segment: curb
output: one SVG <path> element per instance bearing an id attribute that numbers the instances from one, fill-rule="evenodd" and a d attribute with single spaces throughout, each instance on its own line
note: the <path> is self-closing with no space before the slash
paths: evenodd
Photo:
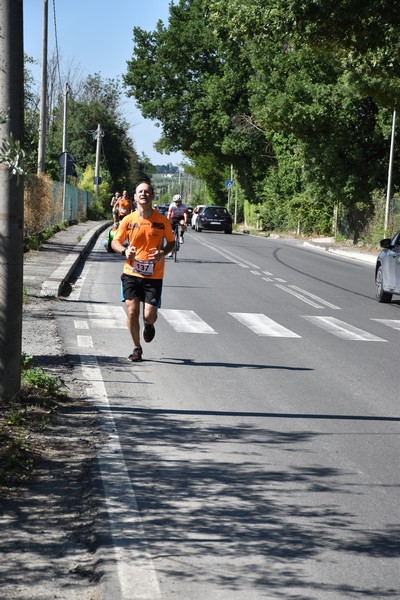
<path id="1" fill-rule="evenodd" d="M 111 222 L 107 222 L 93 228 L 86 233 L 80 242 L 73 247 L 72 251 L 68 254 L 57 268 L 43 284 L 41 289 L 40 296 L 46 298 L 51 298 L 58 297 L 69 278 L 93 241 L 98 238 L 101 233 L 110 226 Z"/>
<path id="2" fill-rule="evenodd" d="M 371 264 L 375 264 L 377 256 L 367 253 L 358 252 L 353 250 L 349 250 L 341 248 L 336 248 L 332 246 L 324 246 L 310 242 L 303 242 L 303 246 L 310 247 L 319 250 L 323 252 L 328 252 L 342 256 L 350 260 L 357 260 L 362 262 L 366 262 Z"/>

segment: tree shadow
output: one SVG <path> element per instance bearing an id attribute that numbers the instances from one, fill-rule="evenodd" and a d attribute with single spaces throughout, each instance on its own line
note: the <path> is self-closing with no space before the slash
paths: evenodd
<path id="1" fill-rule="evenodd" d="M 144 527 L 148 551 L 157 562 L 157 568 L 171 585 L 184 580 L 186 586 L 208 584 L 211 590 L 234 594 L 251 589 L 256 597 L 271 597 L 308 598 L 321 597 L 328 592 L 337 598 L 353 595 L 396 598 L 398 591 L 388 585 L 376 584 L 373 590 L 358 583 L 359 565 L 353 558 L 356 553 L 366 555 L 370 570 L 378 569 L 377 559 L 398 557 L 399 530 L 395 534 L 395 540 L 389 549 L 385 544 L 388 534 L 369 534 L 360 528 L 357 507 L 365 492 L 357 482 L 357 472 L 321 462 L 317 452 L 319 433 L 317 426 L 306 430 L 294 427 L 285 431 L 271 427 L 271 419 L 335 419 L 337 415 L 298 415 L 225 411 L 153 409 L 119 406 L 115 397 L 111 411 L 119 432 L 123 452 Z M 344 583 L 346 575 L 334 577 L 331 582 L 318 579 L 318 569 L 311 579 L 304 565 L 309 561 L 316 563 L 324 560 L 354 564 L 353 579 Z M 142 542 L 134 532 L 126 531 L 117 544 L 125 548 Z M 118 490 L 118 477 L 112 456 L 108 456 L 109 485 Z M 267 460 L 270 453 L 281 455 L 282 468 L 276 468 L 276 460 Z M 367 420 L 367 416 L 338 415 L 338 418 Z M 354 511 L 343 507 L 343 497 L 349 497 Z M 299 590 L 299 596 L 293 596 L 293 589 Z M 209 564 L 220 566 L 210 570 Z"/>

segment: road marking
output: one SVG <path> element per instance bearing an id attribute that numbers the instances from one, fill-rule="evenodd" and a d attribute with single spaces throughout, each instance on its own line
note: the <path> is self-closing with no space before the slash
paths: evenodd
<path id="1" fill-rule="evenodd" d="M 74 325 L 75 329 L 89 329 L 89 325 L 87 321 L 85 320 L 74 320 Z"/>
<path id="2" fill-rule="evenodd" d="M 257 276 L 261 275 L 261 273 L 257 271 L 253 270 L 249 271 L 253 274 Z"/>
<path id="3" fill-rule="evenodd" d="M 321 305 L 313 301 L 302 294 L 294 290 L 293 290 L 286 286 L 279 284 L 274 284 L 275 286 L 288 293 L 289 293 L 304 302 L 314 307 L 315 308 L 324 308 Z"/>
<path id="4" fill-rule="evenodd" d="M 101 319 L 91 319 L 91 324 L 95 327 L 99 328 L 116 329 L 126 329 L 126 317 L 124 312 L 124 318 L 116 319 L 109 319 L 105 318 Z"/>
<path id="5" fill-rule="evenodd" d="M 342 339 L 355 341 L 382 342 L 387 342 L 387 340 L 379 337 L 357 328 L 349 324 L 332 317 L 312 316 L 302 316 L 307 320 L 334 335 Z"/>
<path id="6" fill-rule="evenodd" d="M 255 333 L 260 336 L 278 337 L 297 338 L 302 337 L 297 334 L 282 326 L 263 314 L 251 313 L 240 313 L 230 312 L 229 314 Z"/>
<path id="7" fill-rule="evenodd" d="M 300 292 L 305 295 L 326 306 L 332 309 L 337 310 L 342 310 L 337 306 L 305 290 L 294 285 L 289 285 L 290 288 Z"/>
<path id="8" fill-rule="evenodd" d="M 126 319 L 126 314 L 124 309 L 122 306 L 104 305 L 96 305 L 92 304 L 87 306 L 87 311 L 90 317 L 101 319 L 102 318 L 107 319 L 107 318 L 115 320 L 122 319 Z"/>
<path id="9" fill-rule="evenodd" d="M 217 334 L 217 332 L 198 316 L 194 311 L 188 310 L 160 309 L 159 312 L 172 327 L 176 332 L 209 334 Z"/>
<path id="10" fill-rule="evenodd" d="M 400 320 L 382 319 L 374 319 L 374 318 L 370 320 L 372 320 L 385 325 L 391 328 L 396 330 L 400 330 Z"/>
<path id="11" fill-rule="evenodd" d="M 78 347 L 83 348 L 93 348 L 93 341 L 91 336 L 89 336 L 77 335 L 77 339 Z"/>
<path id="12" fill-rule="evenodd" d="M 118 600 L 131 600 L 133 591 L 142 600 L 159 600 L 161 595 L 155 567 L 148 549 L 145 533 L 136 498 L 125 460 L 99 365 L 96 357 L 81 354 L 80 358 L 83 377 L 88 383 L 87 392 L 88 398 L 98 409 L 102 418 L 102 425 L 107 437 L 98 454 L 98 460 L 111 532 L 111 539 L 114 551 L 112 555 L 107 551 L 103 561 L 110 564 L 110 569 L 102 586 L 106 587 L 104 597 L 112 597 L 118 589 Z M 118 581 L 116 582 L 112 575 L 115 564 Z"/>
<path id="13" fill-rule="evenodd" d="M 78 301 L 80 298 L 81 292 L 84 284 L 92 266 L 92 263 L 85 263 L 85 265 L 81 273 L 81 274 L 73 285 L 72 290 L 67 299 L 73 301 Z"/>
<path id="14" fill-rule="evenodd" d="M 210 244 L 202 240 L 197 236 L 192 238 L 204 246 L 223 256 L 232 262 L 242 267 L 242 268 L 246 268 L 261 269 L 258 265 L 244 259 L 227 250 L 221 250 Z"/>

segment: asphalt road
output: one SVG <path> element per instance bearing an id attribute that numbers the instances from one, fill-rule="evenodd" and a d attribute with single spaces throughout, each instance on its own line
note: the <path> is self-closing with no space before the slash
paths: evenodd
<path id="1" fill-rule="evenodd" d="M 215 600 L 383 598 L 400 598 L 399 439 L 400 414 L 397 397 L 400 302 L 380 306 L 374 299 L 373 266 L 300 246 L 293 241 L 248 236 L 188 232 L 177 263 L 168 261 L 155 341 L 144 345 L 144 362 L 132 365 L 126 359 L 132 348 L 118 291 L 123 258 L 106 253 L 100 240 L 88 257 L 67 302 L 60 303 L 57 319 L 67 352 L 82 364 L 82 378 L 88 382 L 88 396 L 101 409 L 109 439 L 99 460 L 110 527 L 103 537 L 106 574 L 103 580 L 103 598 Z"/>

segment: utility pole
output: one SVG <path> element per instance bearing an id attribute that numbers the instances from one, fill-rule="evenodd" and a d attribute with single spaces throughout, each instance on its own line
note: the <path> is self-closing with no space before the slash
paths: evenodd
<path id="1" fill-rule="evenodd" d="M 63 177 L 63 199 L 62 222 L 64 223 L 66 219 L 65 209 L 66 203 L 67 177 L 68 166 L 67 139 L 67 108 L 68 100 L 69 86 L 67 82 L 65 85 L 64 101 L 63 124 L 63 130 L 62 153 Z"/>
<path id="2" fill-rule="evenodd" d="M 100 176 L 100 165 L 101 143 L 101 138 L 103 134 L 100 123 L 98 126 L 96 133 L 96 137 L 97 141 L 96 146 L 96 153 L 95 174 L 95 178 L 94 183 L 95 193 L 97 196 L 99 192 Z"/>
<path id="3" fill-rule="evenodd" d="M 43 8 L 43 30 L 42 53 L 41 85 L 40 108 L 39 136 L 38 151 L 38 166 L 37 173 L 45 173 L 45 154 L 46 132 L 46 108 L 47 86 L 47 58 L 48 36 L 48 0 L 43 0 L 44 3 Z"/>
<path id="4" fill-rule="evenodd" d="M 393 110 L 391 139 L 390 152 L 389 164 L 388 171 L 388 176 L 387 191 L 385 211 L 384 226 L 384 235 L 386 236 L 387 234 L 389 218 L 389 213 L 391 193 L 392 181 L 392 173 L 394 154 L 395 129 L 396 119 L 396 110 Z"/>
<path id="5" fill-rule="evenodd" d="M 4 162 L 0 151 L 0 401 L 9 401 L 19 392 L 21 380 L 22 314 L 23 276 L 23 232 L 24 226 L 23 205 L 23 184 L 12 171 L 12 140 L 23 143 L 24 93 L 23 32 L 23 0 L 1 0 L 0 9 L 0 147 L 8 143 L 11 150 L 11 163 Z"/>

